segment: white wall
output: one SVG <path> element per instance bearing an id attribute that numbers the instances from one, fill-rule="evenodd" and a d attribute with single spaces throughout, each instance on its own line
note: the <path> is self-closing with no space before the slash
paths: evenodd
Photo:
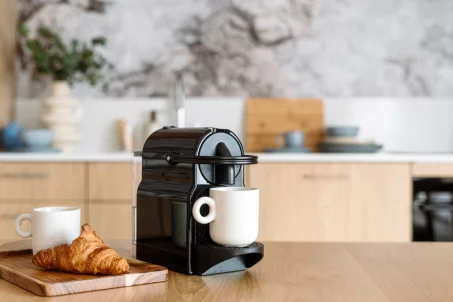
<path id="1" fill-rule="evenodd" d="M 453 152 L 453 99 L 404 99 L 382 98 L 365 98 L 361 99 L 329 99 L 325 101 L 325 125 L 359 125 L 361 129 L 359 136 L 373 138 L 384 144 L 384 150 L 391 152 L 416 152 L 420 153 L 443 152 Z"/>
<path id="2" fill-rule="evenodd" d="M 441 152 L 453 152 L 453 100 L 443 99 L 403 99 L 381 98 L 356 98 L 352 99 L 325 99 L 325 125 L 358 125 L 361 129 L 360 136 L 377 140 L 385 145 L 385 151 L 398 152 L 416 152 L 420 153 Z M 170 119 L 166 100 L 161 98 L 153 99 L 89 100 L 82 101 L 83 121 L 80 126 L 80 131 L 85 138 L 79 147 L 78 151 L 120 151 L 120 144 L 117 120 L 124 118 L 131 122 L 138 142 L 142 136 L 143 123 L 147 120 L 150 110 L 158 110 L 162 125 L 175 124 Z M 186 102 L 186 118 L 187 126 L 208 126 L 231 129 L 242 139 L 244 135 L 244 100 L 239 98 L 189 98 Z M 17 119 L 20 124 L 26 127 L 38 127 L 39 123 L 40 102 L 20 101 L 17 104 Z"/>
<path id="3" fill-rule="evenodd" d="M 133 125 L 135 138 L 137 143 L 136 150 L 140 149 L 143 142 L 143 130 L 145 122 L 149 119 L 151 110 L 157 110 L 159 122 L 162 126 L 175 124 L 167 107 L 168 102 L 160 97 L 151 99 L 103 100 L 86 100 L 81 103 L 81 110 L 82 120 L 79 127 L 79 131 L 83 136 L 83 141 L 76 150 L 82 152 L 111 151 L 121 151 L 121 145 L 119 135 L 118 120 L 125 119 Z M 243 138 L 243 113 L 244 101 L 239 98 L 218 98 L 214 99 L 198 98 L 191 98 L 186 101 L 186 127 L 203 126 L 209 126 L 229 129 L 236 133 L 239 137 Z M 39 116 L 42 107 L 39 101 L 17 101 L 17 120 L 19 124 L 27 128 L 41 127 Z"/>

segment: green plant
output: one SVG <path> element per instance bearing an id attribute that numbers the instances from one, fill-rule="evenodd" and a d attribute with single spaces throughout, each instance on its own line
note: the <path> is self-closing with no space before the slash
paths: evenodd
<path id="1" fill-rule="evenodd" d="M 111 69 L 114 67 L 104 57 L 96 52 L 96 47 L 102 46 L 106 46 L 106 39 L 102 37 L 93 38 L 90 43 L 82 43 L 76 39 L 72 39 L 69 45 L 65 45 L 59 35 L 47 27 L 41 25 L 37 30 L 35 38 L 29 38 L 29 31 L 24 24 L 19 24 L 19 33 L 24 41 L 26 48 L 30 51 L 34 66 L 35 73 L 49 75 L 56 81 L 67 81 L 71 86 L 76 82 L 88 82 L 91 86 L 95 86 L 102 82 L 104 77 L 102 72 L 107 68 Z M 108 87 L 107 83 L 103 83 L 102 87 L 105 92 Z"/>

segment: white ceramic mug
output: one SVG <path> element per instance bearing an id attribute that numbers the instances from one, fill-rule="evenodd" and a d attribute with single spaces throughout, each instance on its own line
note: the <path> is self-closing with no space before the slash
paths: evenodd
<path id="1" fill-rule="evenodd" d="M 258 235 L 259 213 L 259 190 L 255 188 L 239 187 L 220 187 L 216 188 L 210 188 L 209 197 L 201 197 L 193 204 L 192 212 L 194 219 L 201 224 L 206 224 L 210 223 L 209 232 L 212 240 L 216 243 L 221 245 L 236 246 L 246 246 L 254 242 Z M 205 204 L 209 205 L 209 214 L 205 217 L 200 214 L 200 207 Z"/>
<path id="2" fill-rule="evenodd" d="M 27 213 L 20 214 L 16 219 L 15 224 L 16 233 L 20 236 L 24 238 L 32 237 L 32 249 L 34 254 L 41 250 L 55 247 L 61 244 L 69 244 L 80 235 L 81 228 L 80 223 L 80 209 L 75 207 L 43 207 L 34 209 L 31 214 Z M 21 224 L 23 220 L 29 220 L 31 223 L 31 230 L 27 232 L 21 229 Z"/>

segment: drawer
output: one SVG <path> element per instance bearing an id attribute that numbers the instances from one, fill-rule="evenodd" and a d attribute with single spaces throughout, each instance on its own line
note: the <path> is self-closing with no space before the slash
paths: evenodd
<path id="1" fill-rule="evenodd" d="M 440 178 L 443 177 L 453 177 L 453 164 L 431 164 L 417 163 L 412 165 L 412 176 L 415 177 Z"/>
<path id="2" fill-rule="evenodd" d="M 53 201 L 76 200 L 82 200 L 86 199 L 86 165 L 82 163 L 0 163 L 0 200 L 27 200 L 31 201 L 38 200 Z"/>
<path id="3" fill-rule="evenodd" d="M 132 196 L 136 194 L 133 192 L 133 184 L 134 180 L 133 173 L 133 163 L 89 163 L 89 200 L 129 200 L 129 204 L 132 202 Z"/>
<path id="4" fill-rule="evenodd" d="M 38 206 L 35 204 L 23 203 L 0 203 L 0 240 L 21 240 L 21 237 L 18 236 L 15 231 L 15 220 L 19 214 L 24 213 L 31 213 L 33 209 Z M 88 221 L 87 208 L 82 201 L 74 201 L 63 204 L 65 206 L 72 206 L 77 207 L 81 209 L 81 224 L 82 224 Z M 37 207 L 58 206 L 62 206 L 62 203 L 42 203 Z M 30 230 L 30 224 L 28 221 L 24 221 L 22 224 L 23 230 Z"/>
<path id="5" fill-rule="evenodd" d="M 132 240 L 132 206 L 130 200 L 120 203 L 108 204 L 100 202 L 101 203 L 90 203 L 88 207 L 88 222 L 94 229 L 97 235 L 104 240 L 114 240 L 123 239 Z"/>

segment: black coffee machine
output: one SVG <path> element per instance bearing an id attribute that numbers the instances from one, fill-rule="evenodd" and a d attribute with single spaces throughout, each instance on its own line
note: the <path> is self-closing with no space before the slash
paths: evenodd
<path id="1" fill-rule="evenodd" d="M 226 186 L 244 187 L 244 165 L 257 163 L 257 156 L 245 155 L 241 142 L 231 130 L 211 128 L 185 128 L 165 127 L 150 135 L 144 146 L 142 154 L 142 180 L 137 191 L 137 230 L 136 257 L 141 260 L 161 265 L 177 272 L 188 274 L 206 275 L 243 270 L 254 265 L 262 259 L 264 254 L 264 244 L 255 242 L 245 247 L 220 246 L 212 241 L 209 234 L 209 225 L 200 224 L 194 220 L 191 213 L 193 204 L 198 198 L 209 195 L 209 189 L 213 187 Z M 201 210 L 201 215 L 208 215 L 209 209 L 205 204 Z"/>

